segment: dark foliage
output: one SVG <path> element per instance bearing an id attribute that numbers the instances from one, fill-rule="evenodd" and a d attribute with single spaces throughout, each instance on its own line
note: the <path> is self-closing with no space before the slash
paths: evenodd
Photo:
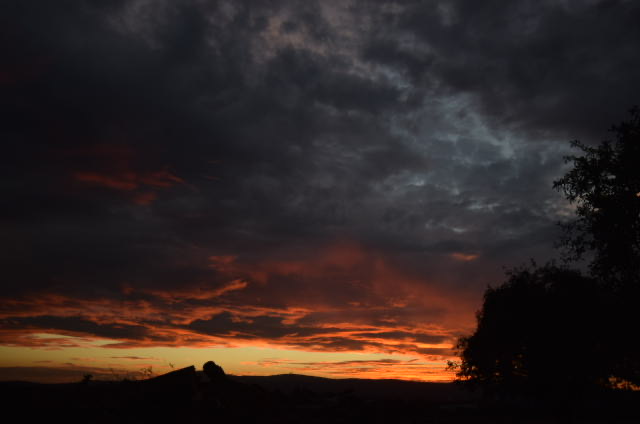
<path id="1" fill-rule="evenodd" d="M 630 119 L 611 129 L 616 135 L 615 142 L 604 141 L 598 147 L 589 147 L 576 141 L 571 144 L 583 152 L 583 156 L 570 156 L 565 159 L 574 166 L 565 176 L 554 182 L 554 188 L 562 190 L 569 201 L 576 206 L 576 219 L 563 225 L 564 235 L 559 244 L 564 247 L 568 262 L 588 259 L 590 276 L 584 276 L 580 272 L 551 265 L 516 269 L 509 272 L 507 281 L 500 286 L 486 291 L 482 308 L 477 315 L 477 328 L 474 334 L 459 340 L 460 364 L 452 364 L 461 380 L 482 387 L 489 393 L 506 393 L 562 400 L 586 396 L 590 392 L 625 385 L 640 385 L 640 346 L 636 334 L 640 321 L 636 312 L 640 295 L 640 110 L 633 108 Z"/>
<path id="2" fill-rule="evenodd" d="M 497 288 L 489 288 L 485 293 L 482 310 L 477 314 L 477 328 L 474 334 L 459 341 L 462 362 L 459 366 L 458 376 L 490 391 L 523 395 L 566 397 L 607 383 L 608 375 L 607 365 L 602 361 L 608 342 L 601 313 L 608 308 L 608 299 L 593 279 L 585 277 L 578 272 L 550 265 L 539 267 L 534 266 L 510 271 L 508 281 Z"/>
<path id="3" fill-rule="evenodd" d="M 640 109 L 633 108 L 630 119 L 611 129 L 616 137 L 614 142 L 605 141 L 596 147 L 589 147 L 575 140 L 572 145 L 582 151 L 583 156 L 569 156 L 564 159 L 574 166 L 566 175 L 554 182 L 554 188 L 562 191 L 570 202 L 576 206 L 576 219 L 563 225 L 565 231 L 560 243 L 566 250 L 569 259 L 577 260 L 590 256 L 592 274 L 602 280 L 618 285 L 633 283 L 637 284 L 640 273 Z"/>
<path id="4" fill-rule="evenodd" d="M 636 312 L 640 297 L 640 110 L 637 106 L 630 111 L 630 118 L 610 128 L 615 137 L 614 141 L 605 141 L 596 147 L 589 147 L 577 141 L 572 143 L 584 154 L 565 158 L 573 167 L 566 175 L 554 183 L 554 187 L 564 193 L 567 199 L 576 206 L 576 219 L 563 225 L 564 235 L 559 244 L 564 248 L 570 260 L 588 259 L 591 273 L 609 291 L 613 293 L 614 300 L 600 318 L 607 323 L 607 332 L 612 340 L 609 355 L 612 376 L 617 379 L 640 385 L 640 343 L 635 334 L 640 325 L 640 319 Z"/>

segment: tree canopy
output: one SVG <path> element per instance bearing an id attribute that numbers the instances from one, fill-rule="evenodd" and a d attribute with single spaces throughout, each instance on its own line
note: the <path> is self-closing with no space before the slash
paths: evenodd
<path id="1" fill-rule="evenodd" d="M 630 119 L 612 128 L 616 137 L 614 142 L 606 141 L 593 148 L 577 141 L 571 143 L 583 154 L 564 158 L 574 166 L 561 178 L 554 182 L 554 188 L 562 191 L 569 202 L 575 205 L 575 219 L 562 225 L 565 233 L 558 243 L 564 248 L 568 261 L 589 260 L 589 276 L 578 271 L 552 264 L 517 268 L 508 272 L 506 282 L 485 292 L 482 308 L 477 314 L 477 328 L 472 335 L 459 339 L 458 346 L 461 362 L 453 365 L 460 379 L 493 390 L 534 394 L 563 392 L 575 394 L 590 388 L 614 386 L 621 383 L 640 385 L 640 343 L 635 333 L 640 323 L 640 319 L 636 311 L 640 297 L 640 111 L 634 107 Z"/>
<path id="2" fill-rule="evenodd" d="M 579 272 L 551 265 L 541 267 L 533 266 L 509 271 L 507 282 L 495 288 L 490 288 L 485 292 L 482 310 L 477 313 L 477 329 L 473 335 L 460 339 L 459 345 L 462 361 L 459 367 L 458 376 L 490 390 L 500 391 L 506 389 L 512 392 L 534 394 L 562 391 L 569 392 L 607 383 L 608 371 L 601 360 L 606 348 L 607 339 L 602 337 L 604 322 L 598 318 L 606 306 L 607 299 L 602 297 L 595 280 L 584 276 Z"/>
<path id="3" fill-rule="evenodd" d="M 599 278 L 616 284 L 637 283 L 640 272 L 640 109 L 633 108 L 630 119 L 612 127 L 611 131 L 615 134 L 615 141 L 605 141 L 596 147 L 589 147 L 576 140 L 571 144 L 582 152 L 582 156 L 569 156 L 564 159 L 574 166 L 566 175 L 554 182 L 554 188 L 561 190 L 569 201 L 575 205 L 576 219 L 563 225 L 565 232 L 560 244 L 565 247 L 570 259 L 576 260 L 591 256 L 591 273 Z"/>

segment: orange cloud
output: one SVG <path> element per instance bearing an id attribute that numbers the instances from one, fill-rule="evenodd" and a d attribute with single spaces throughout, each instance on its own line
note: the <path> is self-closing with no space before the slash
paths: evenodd
<path id="1" fill-rule="evenodd" d="M 454 377 L 453 372 L 446 369 L 441 361 L 422 360 L 417 358 L 407 359 L 384 358 L 380 359 L 329 361 L 312 361 L 304 362 L 297 360 L 278 358 L 269 358 L 245 364 L 254 365 L 271 370 L 275 373 L 284 372 L 291 372 L 303 374 L 326 376 L 337 378 L 389 379 L 396 379 L 420 381 L 451 381 Z"/>
<path id="2" fill-rule="evenodd" d="M 472 261 L 477 259 L 480 256 L 477 254 L 472 254 L 456 252 L 451 254 L 451 257 L 456 260 L 466 262 Z"/>
<path id="3" fill-rule="evenodd" d="M 295 252 L 287 257 L 249 262 L 236 255 L 205 256 L 213 281 L 178 289 L 146 289 L 128 286 L 115 297 L 81 298 L 53 293 L 37 293 L 26 299 L 2 299 L 0 310 L 0 344 L 44 348 L 67 347 L 82 340 L 105 340 L 108 347 L 124 349 L 135 347 L 180 346 L 200 347 L 233 346 L 273 347 L 313 352 L 377 353 L 408 355 L 441 364 L 453 357 L 453 346 L 458 335 L 468 332 L 473 323 L 475 306 L 455 294 L 444 291 L 424 278 L 399 268 L 390 257 L 354 244 L 340 243 L 309 252 Z M 353 373 L 360 375 L 396 376 L 395 371 L 378 364 Z M 403 368 L 405 379 L 431 372 L 429 366 L 407 365 Z M 40 339 L 34 335 L 44 333 L 72 336 L 77 339 Z M 335 375 L 351 375 L 346 367 L 336 365 Z"/>

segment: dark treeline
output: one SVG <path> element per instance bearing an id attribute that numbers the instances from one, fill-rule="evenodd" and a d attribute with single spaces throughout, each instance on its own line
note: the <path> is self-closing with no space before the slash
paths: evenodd
<path id="1" fill-rule="evenodd" d="M 575 216 L 571 221 L 561 224 L 563 231 L 558 243 L 562 253 L 558 261 L 541 266 L 534 263 L 507 271 L 506 283 L 486 290 L 481 310 L 477 314 L 477 328 L 472 335 L 460 339 L 458 345 L 461 362 L 449 364 L 457 371 L 458 380 L 473 387 L 480 387 L 487 396 L 496 399 L 563 405 L 593 404 L 610 393 L 637 390 L 640 385 L 640 344 L 637 336 L 640 320 L 637 310 L 640 303 L 640 110 L 633 108 L 629 119 L 611 128 L 614 139 L 592 147 L 575 140 L 572 144 L 580 154 L 564 158 L 572 168 L 553 184 L 575 208 Z"/>

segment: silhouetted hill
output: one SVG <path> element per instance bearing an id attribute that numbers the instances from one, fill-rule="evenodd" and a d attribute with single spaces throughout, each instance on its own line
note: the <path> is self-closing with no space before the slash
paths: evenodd
<path id="1" fill-rule="evenodd" d="M 271 376 L 230 376 L 233 380 L 247 384 L 256 384 L 268 390 L 279 390 L 287 394 L 300 389 L 310 390 L 318 394 L 329 393 L 351 393 L 362 398 L 373 399 L 393 399 L 418 400 L 431 403 L 452 403 L 471 402 L 478 399 L 478 394 L 471 393 L 458 385 L 451 383 L 444 383 L 422 382 L 387 379 L 380 380 L 366 379 L 334 379 L 294 374 L 284 374 Z"/>

